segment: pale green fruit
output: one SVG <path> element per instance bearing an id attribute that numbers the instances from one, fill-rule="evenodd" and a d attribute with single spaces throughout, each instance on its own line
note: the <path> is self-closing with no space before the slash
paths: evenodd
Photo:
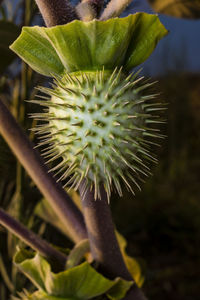
<path id="1" fill-rule="evenodd" d="M 82 180 L 86 178 L 85 190 L 94 187 L 95 193 L 95 198 L 101 197 L 99 186 L 103 183 L 109 199 L 113 186 L 121 196 L 122 192 L 120 181 L 123 180 L 129 190 L 133 191 L 132 185 L 134 184 L 139 187 L 137 182 L 141 175 L 149 175 L 149 169 L 144 161 L 149 160 L 155 161 L 149 148 L 150 142 L 148 137 L 162 137 L 157 130 L 150 128 L 152 122 L 156 124 L 160 122 L 152 112 L 163 109 L 161 104 L 161 106 L 154 102 L 155 95 L 144 95 L 143 91 L 151 85 L 151 83 L 143 82 L 143 78 L 136 79 L 137 74 L 126 77 L 121 70 L 114 69 L 114 72 L 105 71 L 87 72 L 80 72 L 67 74 L 60 79 L 56 78 L 52 89 L 41 88 L 41 91 L 51 96 L 51 99 L 36 100 L 32 102 L 47 106 L 47 110 L 41 114 L 36 114 L 37 119 L 45 121 L 45 125 L 39 126 L 38 131 L 44 135 L 44 141 L 39 144 L 42 145 L 49 144 L 45 155 L 50 157 L 49 162 L 62 157 L 62 161 L 52 170 L 62 174 L 59 180 L 64 180 L 69 176 L 68 184 L 77 190 Z"/>

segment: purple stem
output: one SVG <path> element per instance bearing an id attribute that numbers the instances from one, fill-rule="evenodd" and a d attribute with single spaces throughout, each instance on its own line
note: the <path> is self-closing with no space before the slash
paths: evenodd
<path id="1" fill-rule="evenodd" d="M 65 24 L 74 20 L 74 19 L 78 19 L 78 17 L 73 6 L 66 0 L 35 0 L 42 15 L 46 25 L 48 27 Z"/>
<path id="2" fill-rule="evenodd" d="M 82 196 L 82 200 L 83 212 L 84 216 L 89 239 L 91 252 L 93 257 L 98 264 L 99 262 L 99 270 L 105 275 L 112 279 L 117 277 L 121 277 L 127 280 L 133 280 L 133 279 L 126 266 L 124 261 L 116 238 L 114 225 L 112 219 L 110 208 L 108 202 L 106 193 L 103 187 L 101 187 L 101 199 L 94 200 L 94 192 L 89 190 L 89 188 L 85 194 L 85 181 L 83 181 L 80 187 L 80 194 L 85 196 Z M 141 290 L 137 286 L 135 282 L 129 292 L 123 300 L 146 300 L 146 299 Z"/>
<path id="3" fill-rule="evenodd" d="M 107 196 L 103 188 L 101 188 L 101 199 L 94 200 L 94 193 L 88 189 L 85 195 L 82 199 L 83 212 L 85 220 L 88 236 L 90 242 L 90 246 L 93 258 L 99 263 L 102 272 L 111 278 L 118 276 L 131 280 L 132 279 L 126 267 L 120 251 L 119 245 L 116 238 L 109 205 L 107 200 Z M 80 188 L 81 197 L 84 191 L 84 181 Z"/>
<path id="4" fill-rule="evenodd" d="M 97 18 L 98 17 L 103 7 L 104 1 L 105 0 L 82 0 L 82 3 L 88 3 L 93 9 L 96 13 Z"/>
<path id="5" fill-rule="evenodd" d="M 67 257 L 67 256 L 58 251 L 49 244 L 34 233 L 26 228 L 26 227 L 12 217 L 8 214 L 2 209 L 0 207 L 0 224 L 2 225 L 29 246 L 36 251 L 38 251 L 41 255 L 46 257 L 50 262 L 54 263 L 54 265 L 58 264 L 56 268 L 61 270 L 64 269 L 66 263 Z"/>
<path id="6" fill-rule="evenodd" d="M 88 237 L 87 235 L 84 223 L 83 217 L 80 211 L 65 191 L 60 184 L 56 183 L 56 182 L 52 175 L 50 174 L 42 159 L 36 150 L 33 149 L 33 146 L 24 133 L 10 112 L 0 99 L 0 132 L 14 153 L 26 170 L 46 199 L 52 207 L 55 212 L 69 232 L 70 233 L 70 237 L 74 242 L 78 242 L 83 239 Z"/>

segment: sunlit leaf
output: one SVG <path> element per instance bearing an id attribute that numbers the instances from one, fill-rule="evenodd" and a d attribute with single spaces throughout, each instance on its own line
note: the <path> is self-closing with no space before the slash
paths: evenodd
<path id="1" fill-rule="evenodd" d="M 126 294 L 130 287 L 130 282 L 124 281 L 125 280 L 120 280 L 115 286 L 108 291 L 107 295 L 109 299 L 114 300 L 119 300 L 124 298 Z"/>
<path id="2" fill-rule="evenodd" d="M 125 262 L 128 269 L 138 286 L 140 287 L 142 286 L 144 281 L 144 277 L 142 273 L 142 269 L 141 269 L 140 265 L 137 260 L 130 256 L 126 253 L 127 242 L 125 238 L 118 232 L 116 232 L 118 243 L 119 241 L 120 248 Z"/>
<path id="3" fill-rule="evenodd" d="M 52 73 L 62 75 L 63 72 L 73 72 L 83 70 L 95 70 L 104 68 L 109 70 L 122 65 L 128 70 L 140 64 L 149 57 L 159 40 L 168 33 L 156 15 L 151 15 L 144 13 L 139 13 L 123 18 L 115 18 L 105 21 L 93 20 L 89 22 L 84 22 L 77 20 L 67 24 L 49 28 L 34 26 L 36 27 L 24 27 L 20 36 L 10 47 L 15 52 L 36 71 L 47 76 L 52 76 Z"/>
<path id="4" fill-rule="evenodd" d="M 162 37 L 168 34 L 168 32 L 159 19 L 157 15 L 152 15 L 141 13 L 137 13 L 139 14 L 135 14 L 136 18 L 134 24 L 134 30 L 130 44 L 126 54 L 125 68 L 129 70 L 134 67 L 144 62 L 151 54 Z"/>
<path id="5" fill-rule="evenodd" d="M 50 300 L 84 300 L 91 299 L 100 295 L 107 293 L 112 300 L 119 300 L 124 296 L 131 286 L 133 282 L 117 278 L 114 280 L 109 280 L 95 270 L 88 262 L 84 262 L 77 266 L 68 269 L 59 273 L 52 273 L 50 264 L 42 257 L 38 254 L 33 253 L 23 249 L 22 249 L 15 255 L 14 262 L 17 266 L 33 283 L 39 290 L 27 299 Z M 109 292 L 112 287 L 111 294 Z"/>
<path id="6" fill-rule="evenodd" d="M 16 39 L 20 32 L 20 28 L 13 23 L 8 21 L 5 21 L 1 20 L 0 23 L 0 73 L 2 73 L 6 67 L 10 66 L 9 65 L 13 60 L 16 57 L 13 52 L 9 49 L 9 45 Z"/>
<path id="7" fill-rule="evenodd" d="M 200 1 L 198 0 L 148 0 L 155 12 L 161 13 L 172 16 L 176 17 L 183 18 L 195 19 L 200 18 Z"/>

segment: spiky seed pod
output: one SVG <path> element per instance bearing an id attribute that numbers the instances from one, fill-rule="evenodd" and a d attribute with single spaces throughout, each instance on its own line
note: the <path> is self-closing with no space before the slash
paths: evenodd
<path id="1" fill-rule="evenodd" d="M 153 118 L 152 113 L 158 108 L 147 103 L 153 96 L 144 96 L 142 91 L 150 85 L 135 78 L 137 76 L 128 77 L 124 75 L 147 59 L 157 45 L 158 41 L 167 34 L 167 30 L 159 20 L 158 16 L 144 13 L 138 13 L 122 18 L 114 18 L 104 21 L 94 19 L 88 23 L 77 20 L 64 25 L 55 26 L 50 28 L 40 27 L 24 27 L 20 36 L 10 47 L 17 54 L 36 71 L 46 76 L 56 77 L 53 89 L 40 89 L 49 96 L 34 102 L 46 106 L 44 113 L 36 114 L 36 118 L 45 122 L 43 126 L 38 126 L 38 132 L 44 134 L 41 145 L 48 145 L 45 155 L 52 161 L 58 158 L 62 161 L 52 170 L 61 173 L 60 179 L 67 180 L 69 176 L 68 184 L 77 189 L 82 179 L 86 178 L 85 189 L 95 187 L 95 198 L 100 197 L 100 184 L 104 185 L 109 199 L 112 187 L 115 187 L 120 195 L 122 194 L 120 183 L 121 179 L 125 182 L 128 188 L 132 190 L 131 181 L 137 185 L 137 179 L 142 174 L 147 176 L 150 172 L 144 161 L 148 159 L 156 161 L 149 152 L 147 145 L 147 136 L 160 137 L 158 132 L 151 130 L 152 123 L 157 125 L 158 120 Z M 115 68 L 123 65 L 123 72 Z"/>
<path id="2" fill-rule="evenodd" d="M 84 178 L 88 179 L 85 189 L 94 187 L 95 193 L 95 198 L 101 197 L 99 185 L 103 183 L 109 199 L 113 185 L 121 196 L 122 194 L 121 183 L 121 178 L 128 188 L 134 193 L 132 186 L 133 182 L 139 189 L 139 186 L 137 182 L 141 174 L 147 176 L 150 172 L 145 160 L 151 160 L 155 162 L 156 160 L 149 150 L 148 143 L 148 136 L 161 138 L 162 137 L 157 130 L 151 128 L 150 123 L 160 123 L 152 113 L 163 107 L 151 101 L 156 95 L 144 95 L 143 91 L 153 84 L 151 83 L 143 82 L 143 77 L 137 79 L 137 74 L 126 77 L 121 70 L 116 68 L 113 73 L 104 70 L 95 72 L 79 72 L 71 75 L 67 74 L 61 78 L 55 78 L 52 89 L 46 88 L 40 88 L 41 91 L 51 97 L 43 99 L 31 101 L 46 107 L 44 113 L 34 114 L 33 117 L 45 122 L 35 130 L 43 136 L 40 146 L 48 145 L 47 149 L 44 153 L 49 162 L 62 157 L 62 161 L 55 167 L 51 170 L 61 173 L 59 180 L 69 179 L 66 184 L 71 186 L 72 188 L 77 189 Z"/>

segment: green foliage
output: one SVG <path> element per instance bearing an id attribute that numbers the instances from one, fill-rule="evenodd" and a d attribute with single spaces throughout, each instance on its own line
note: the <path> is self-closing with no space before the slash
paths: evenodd
<path id="1" fill-rule="evenodd" d="M 17 37 L 19 35 L 20 31 L 19 27 L 13 23 L 8 21 L 4 21 L 0 20 L 0 56 L 1 60 L 0 65 L 0 73 L 2 73 L 5 69 L 5 68 L 9 66 L 9 65 L 13 60 L 16 57 L 12 51 L 10 51 L 9 46 Z"/>
<path id="2" fill-rule="evenodd" d="M 129 271 L 133 277 L 137 285 L 140 287 L 143 285 L 144 281 L 143 271 L 142 268 L 139 263 L 136 259 L 128 255 L 126 250 L 127 246 L 127 242 L 125 238 L 117 231 L 116 230 L 116 234 L 118 242 L 127 267 Z M 68 231 L 67 233 L 65 226 L 64 228 L 62 224 L 49 205 L 48 202 L 43 199 L 44 200 L 40 201 L 36 207 L 35 212 L 40 218 L 44 219 L 47 223 L 51 224 L 57 228 L 60 231 L 67 236 L 68 236 Z M 68 263 L 70 266 L 71 262 L 71 257 L 74 264 L 74 257 L 80 257 L 80 253 L 84 252 L 85 254 L 88 250 L 88 244 L 87 240 L 85 240 L 81 243 L 82 245 L 82 250 L 78 244 L 78 249 L 74 248 L 71 252 L 70 256 L 68 258 Z M 72 198 L 76 203 L 78 205 L 80 204 L 81 200 L 80 201 L 80 197 L 73 189 L 70 193 Z"/>
<path id="3" fill-rule="evenodd" d="M 143 272 L 141 267 L 138 261 L 134 258 L 128 255 L 126 251 L 127 243 L 126 239 L 117 231 L 116 230 L 116 234 L 120 247 L 121 251 L 128 269 L 129 271 L 132 275 L 137 285 L 140 287 L 143 285 L 144 279 Z M 66 230 L 49 205 L 48 202 L 43 199 L 44 200 L 40 201 L 36 207 L 35 212 L 40 218 L 44 219 L 47 223 L 52 224 L 52 226 L 54 226 L 60 231 L 67 236 L 68 236 L 68 232 Z M 87 252 L 88 248 L 87 240 L 83 240 L 83 249 L 78 248 L 78 254 L 76 251 L 76 247 L 71 251 L 72 259 L 72 261 L 74 261 L 74 257 L 73 257 L 75 254 L 75 257 L 80 257 L 80 252 L 79 250 Z M 73 189 L 71 192 L 71 196 L 72 198 L 77 204 L 81 202 L 80 197 Z M 68 257 L 68 261 L 69 260 L 70 257 Z M 72 262 L 68 262 L 69 264 Z"/>
<path id="4" fill-rule="evenodd" d="M 196 19 L 200 18 L 200 1 L 198 0 L 148 0 L 152 7 L 156 12 L 176 17 L 192 19 Z"/>
<path id="5" fill-rule="evenodd" d="M 142 273 L 142 270 L 140 265 L 136 259 L 128 255 L 126 251 L 127 243 L 126 239 L 118 232 L 116 230 L 116 234 L 119 244 L 124 260 L 128 269 L 130 273 L 134 279 L 136 283 L 141 288 L 144 282 L 144 277 Z"/>
<path id="6" fill-rule="evenodd" d="M 113 300 L 119 300 L 124 297 L 125 294 L 132 284 L 132 282 L 117 278 L 114 280 L 109 280 L 96 271 L 88 262 L 84 262 L 77 266 L 68 269 L 59 273 L 53 273 L 50 264 L 42 257 L 38 254 L 32 253 L 26 250 L 22 249 L 15 255 L 14 262 L 22 272 L 24 272 L 27 276 L 39 290 L 32 295 L 27 299 L 43 300 L 47 299 L 64 300 L 84 300 L 91 299 L 97 296 L 107 293 L 109 298 Z"/>
<path id="7" fill-rule="evenodd" d="M 109 70 L 113 70 L 117 66 L 123 65 L 126 70 L 129 70 L 145 61 L 152 52 L 160 39 L 167 34 L 167 30 L 160 22 L 157 16 L 143 13 L 139 13 L 123 18 L 116 18 L 105 21 L 93 20 L 89 22 L 84 22 L 77 20 L 67 24 L 50 28 L 38 27 L 24 27 L 20 36 L 10 47 L 15 52 L 36 71 L 47 76 L 52 76 L 52 74 L 57 74 L 61 75 L 66 72 L 73 72 L 83 70 L 96 70 L 104 68 Z"/>

